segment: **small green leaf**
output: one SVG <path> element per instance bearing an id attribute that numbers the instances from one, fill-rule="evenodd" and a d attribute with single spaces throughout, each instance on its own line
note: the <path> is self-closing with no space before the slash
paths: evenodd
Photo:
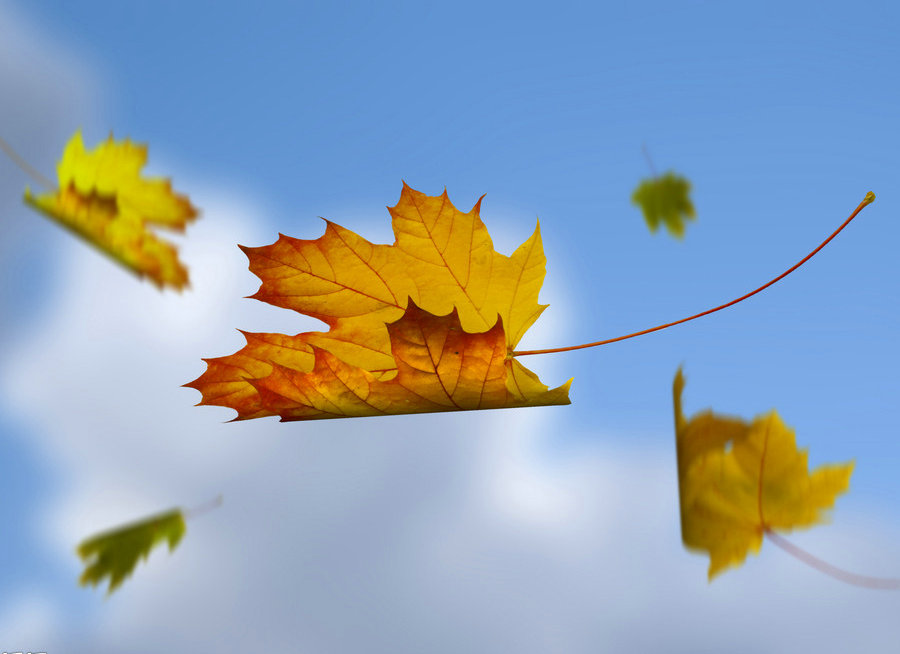
<path id="1" fill-rule="evenodd" d="M 650 231 L 654 233 L 662 222 L 670 233 L 677 238 L 683 238 L 686 221 L 695 219 L 695 210 L 689 196 L 691 185 L 687 179 L 670 171 L 660 176 L 642 180 L 632 195 L 632 202 L 641 208 Z"/>
<path id="2" fill-rule="evenodd" d="M 174 550 L 187 530 L 181 510 L 175 509 L 94 536 L 82 542 L 77 548 L 77 552 L 87 567 L 82 574 L 79 581 L 81 585 L 99 585 L 105 576 L 110 578 L 107 594 L 111 594 L 133 571 L 140 558 L 146 559 L 153 547 L 167 540 L 170 551 Z"/>

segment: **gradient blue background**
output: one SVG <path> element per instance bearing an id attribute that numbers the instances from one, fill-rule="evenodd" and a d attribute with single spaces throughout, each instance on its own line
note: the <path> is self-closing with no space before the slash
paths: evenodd
<path id="1" fill-rule="evenodd" d="M 706 407 L 747 417 L 777 407 L 815 463 L 856 459 L 851 492 L 839 500 L 834 522 L 856 512 L 896 523 L 900 513 L 898 414 L 897 286 L 898 200 L 900 10 L 892 3 L 787 3 L 473 4 L 465 3 L 123 2 L 31 0 L 6 4 L 57 48 L 78 58 L 98 81 L 95 94 L 72 110 L 58 106 L 52 134 L 22 136 L 0 125 L 4 139 L 35 144 L 24 156 L 49 173 L 66 136 L 80 126 L 90 144 L 113 132 L 150 144 L 151 172 L 174 174 L 155 162 L 168 161 L 263 201 L 268 241 L 279 232 L 310 239 L 321 234 L 321 214 L 378 242 L 391 242 L 386 206 L 397 202 L 401 180 L 430 195 L 446 189 L 455 205 L 466 211 L 483 193 L 482 215 L 500 250 L 509 253 L 540 220 L 549 264 L 542 300 L 567 312 L 558 334 L 524 340 L 523 347 L 551 347 L 613 337 L 689 315 L 743 294 L 792 265 L 839 225 L 870 189 L 878 199 L 837 239 L 798 272 L 742 305 L 663 332 L 596 349 L 525 360 L 553 387 L 573 375 L 572 406 L 554 413 L 541 450 L 549 459 L 592 444 L 599 429 L 618 446 L 674 455 L 670 380 L 681 363 L 689 380 L 684 401 L 689 412 Z M 55 264 L 30 237 L 52 245 L 69 237 L 18 208 L 18 192 L 29 181 L 8 163 L 0 162 L 8 234 L 27 234 L 16 251 L 4 251 L 0 322 L 4 335 L 20 334 L 47 312 L 42 295 L 52 284 Z M 7 482 L 0 508 L 0 525 L 21 524 L 59 490 L 40 450 L 30 446 L 28 427 L 6 411 L 0 418 L 0 469 Z M 691 179 L 698 217 L 680 243 L 662 232 L 651 236 L 629 195 L 649 170 L 640 152 L 645 142 L 659 170 L 673 169 Z M 51 589 L 76 614 L 104 611 L 99 593 L 73 589 L 73 578 L 27 534 L 0 541 L 0 588 L 32 583 Z M 225 410 L 203 409 L 211 423 L 229 418 Z M 899 568 L 859 571 L 900 577 Z M 197 402 L 195 391 L 184 389 L 184 403 Z M 2 103 L 13 108 L 18 99 L 3 93 Z M 200 350 L 195 357 L 227 354 Z M 900 552 L 899 540 L 884 546 Z"/>

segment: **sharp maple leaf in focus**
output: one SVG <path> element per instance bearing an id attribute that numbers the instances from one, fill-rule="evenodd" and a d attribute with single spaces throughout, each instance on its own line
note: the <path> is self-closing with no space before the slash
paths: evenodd
<path id="1" fill-rule="evenodd" d="M 296 334 L 244 333 L 247 343 L 238 353 L 207 360 L 207 371 L 188 385 L 204 394 L 200 404 L 235 408 L 238 420 L 278 415 L 282 421 L 561 404 L 568 404 L 568 383 L 552 390 L 511 356 L 511 351 L 546 307 L 537 302 L 546 269 L 539 229 L 509 257 L 496 252 L 479 214 L 480 201 L 466 214 L 453 207 L 446 194 L 427 196 L 404 185 L 397 205 L 389 208 L 396 241 L 391 245 L 375 244 L 327 220 L 324 236 L 310 241 L 281 235 L 273 245 L 243 249 L 262 285 L 253 298 L 323 320 L 331 330 Z"/>
<path id="2" fill-rule="evenodd" d="M 695 210 L 689 196 L 691 183 L 686 179 L 672 172 L 668 172 L 663 175 L 642 180 L 632 195 L 632 203 L 642 208 L 645 221 L 652 232 L 656 232 L 660 224 L 664 224 L 670 234 L 681 239 L 685 232 L 685 223 L 696 218 Z"/>
<path id="3" fill-rule="evenodd" d="M 83 541 L 77 548 L 77 553 L 87 566 L 80 578 L 80 585 L 98 585 L 104 578 L 109 577 L 108 595 L 110 594 L 132 573 L 140 558 L 147 558 L 153 547 L 167 541 L 171 552 L 183 538 L 186 528 L 183 512 L 176 509 L 112 530 L 97 535 Z"/>
<path id="4" fill-rule="evenodd" d="M 682 539 L 687 548 L 709 552 L 710 557 L 709 580 L 730 566 L 741 566 L 749 550 L 758 554 L 765 532 L 807 527 L 824 522 L 837 496 L 848 489 L 853 463 L 821 466 L 809 473 L 806 451 L 797 449 L 793 431 L 785 425 L 775 411 L 755 418 L 751 423 L 705 411 L 686 420 L 682 414 L 681 401 L 684 379 L 679 368 L 673 384 Z"/>
<path id="5" fill-rule="evenodd" d="M 59 188 L 54 192 L 34 196 L 27 188 L 24 201 L 81 237 L 141 277 L 148 276 L 160 289 L 167 284 L 181 290 L 188 282 L 187 270 L 179 261 L 174 246 L 159 239 L 145 227 L 149 223 L 181 232 L 188 222 L 196 218 L 197 212 L 186 197 L 173 193 L 168 179 L 142 177 L 140 172 L 147 160 L 147 147 L 127 140 L 115 142 L 111 136 L 92 151 L 86 151 L 80 132 L 76 132 L 67 145 L 57 168 Z"/>

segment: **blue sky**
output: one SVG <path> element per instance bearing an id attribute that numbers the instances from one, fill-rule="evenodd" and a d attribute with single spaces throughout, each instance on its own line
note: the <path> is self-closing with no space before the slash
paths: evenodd
<path id="1" fill-rule="evenodd" d="M 0 599 L 0 626 L 37 624 L 59 644 L 75 638 L 100 650 L 131 647 L 168 618 L 170 582 L 230 598 L 256 589 L 276 604 L 307 607 L 305 623 L 236 600 L 172 631 L 180 647 L 204 645 L 211 629 L 231 645 L 221 621 L 245 620 L 275 644 L 305 642 L 310 651 L 355 651 L 361 641 L 402 652 L 433 640 L 450 650 L 566 644 L 568 651 L 633 650 L 649 643 L 640 627 L 607 626 L 573 608 L 585 602 L 636 626 L 658 610 L 715 612 L 780 593 L 796 615 L 819 621 L 847 614 L 867 628 L 875 644 L 896 636 L 897 597 L 838 588 L 774 549 L 707 587 L 704 558 L 684 552 L 678 539 L 671 405 L 671 376 L 684 364 L 688 412 L 707 407 L 748 418 L 775 406 L 816 462 L 857 460 L 850 493 L 838 501 L 832 525 L 797 536 L 811 551 L 861 573 L 899 577 L 900 447 L 897 436 L 897 261 L 900 132 L 897 128 L 900 11 L 890 3 L 840 4 L 630 3 L 627 7 L 474 5 L 135 2 L 0 2 L 1 135 L 49 174 L 68 135 L 80 126 L 91 143 L 113 133 L 150 143 L 150 172 L 171 176 L 205 213 L 180 242 L 195 288 L 181 297 L 140 284 L 18 204 L 25 176 L 0 161 L 3 212 L 0 332 L 10 347 L 0 358 L 6 398 L 0 418 L 0 468 L 13 487 L 0 508 L 3 523 L 23 524 L 23 536 L 0 544 L 2 587 L 23 590 Z M 461 210 L 486 193 L 481 212 L 499 250 L 509 253 L 540 220 L 549 265 L 542 301 L 551 305 L 522 345 L 551 347 L 612 337 L 690 315 L 743 294 L 791 266 L 840 224 L 870 189 L 879 199 L 799 272 L 737 307 L 671 330 L 589 351 L 533 357 L 528 362 L 550 386 L 574 376 L 571 407 L 469 415 L 368 420 L 324 425 L 224 424 L 228 410 L 192 407 L 197 392 L 177 387 L 202 372 L 200 358 L 230 353 L 241 344 L 235 329 L 297 332 L 308 325 L 282 310 L 243 299 L 257 287 L 236 244 L 264 245 L 281 233 L 313 239 L 327 217 L 377 242 L 391 242 L 387 210 L 399 197 L 401 179 L 429 195 L 446 190 Z M 227 502 L 216 515 L 190 526 L 186 542 L 171 558 L 155 556 L 115 598 L 73 587 L 78 567 L 70 548 L 93 529 L 177 504 L 199 503 L 221 491 Z M 659 170 L 673 169 L 691 178 L 698 217 L 683 242 L 648 232 L 629 195 L 648 170 L 640 144 L 646 143 Z M 770 637 L 722 612 L 721 637 L 746 629 L 761 649 L 842 642 L 811 630 L 791 639 L 773 604 Z M 257 569 L 246 520 L 264 530 L 280 523 L 295 546 L 265 554 L 272 568 Z M 244 570 L 231 587 L 211 567 L 209 551 L 229 537 Z M 673 624 L 659 626 L 671 651 L 695 651 L 717 637 Z M 607 581 L 621 604 L 578 582 L 580 566 L 634 571 Z M 427 549 L 439 540 L 436 515 L 461 539 L 450 553 Z M 451 619 L 430 621 L 412 599 L 431 594 Z M 347 539 L 371 544 L 329 565 L 328 554 Z M 486 479 L 503 487 L 496 505 L 478 493 Z M 372 596 L 386 607 L 382 622 L 366 622 Z M 541 614 L 554 625 L 544 640 L 530 633 Z M 494 611 L 497 596 L 513 604 L 508 624 Z M 410 620 L 419 622 L 419 640 L 401 635 Z M 340 631 L 341 620 L 356 625 L 359 642 Z M 149 367 L 134 384 L 124 381 L 137 364 Z M 294 479 L 291 462 L 312 476 Z M 546 599 L 518 603 L 539 589 Z M 642 577 L 649 558 L 662 562 Z"/>

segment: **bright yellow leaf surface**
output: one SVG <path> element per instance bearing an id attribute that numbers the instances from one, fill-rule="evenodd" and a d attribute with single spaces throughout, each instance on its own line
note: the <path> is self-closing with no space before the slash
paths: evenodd
<path id="1" fill-rule="evenodd" d="M 496 252 L 479 214 L 480 201 L 467 213 L 455 208 L 446 195 L 427 196 L 404 185 L 397 205 L 389 208 L 396 240 L 393 245 L 375 244 L 327 220 L 324 235 L 312 241 L 282 236 L 272 245 L 243 249 L 250 261 L 250 268 L 263 282 L 253 298 L 320 319 L 329 325 L 330 331 L 295 334 L 244 333 L 248 344 L 233 355 L 206 360 L 208 368 L 198 379 L 186 385 L 204 393 L 201 403 L 235 408 L 238 420 L 279 414 L 285 420 L 569 403 L 566 385 L 552 391 L 509 354 L 546 306 L 537 303 L 546 263 L 538 230 L 509 257 Z M 459 376 L 450 384 L 444 373 L 459 366 Z M 418 363 L 406 370 L 404 362 L 418 357 Z M 471 372 L 484 365 L 485 378 Z M 443 348 L 450 342 L 459 343 L 452 350 Z M 417 342 L 408 331 L 418 330 Z M 443 389 L 434 396 L 434 383 Z M 410 377 L 415 367 L 422 375 Z M 421 351 L 422 338 L 429 344 Z"/>
<path id="2" fill-rule="evenodd" d="M 682 539 L 687 548 L 709 552 L 709 580 L 728 567 L 742 565 L 749 550 L 758 554 L 765 531 L 787 531 L 823 523 L 837 496 L 848 489 L 853 463 L 821 466 L 809 473 L 806 450 L 797 450 L 794 432 L 783 423 L 775 411 L 757 417 L 750 423 L 704 411 L 687 420 L 682 415 L 681 400 L 684 380 L 680 368 L 673 383 Z"/>
<path id="3" fill-rule="evenodd" d="M 80 132 L 76 132 L 67 145 L 57 168 L 59 188 L 54 192 L 35 196 L 26 188 L 25 201 L 58 223 L 86 240 L 142 278 L 146 274 L 159 288 L 168 285 L 180 290 L 188 283 L 188 271 L 179 261 L 174 246 L 158 238 L 145 227 L 149 223 L 181 232 L 198 214 L 187 198 L 173 192 L 168 179 L 140 177 L 147 158 L 147 147 L 127 140 L 115 142 L 111 137 L 91 151 L 85 149 Z"/>

